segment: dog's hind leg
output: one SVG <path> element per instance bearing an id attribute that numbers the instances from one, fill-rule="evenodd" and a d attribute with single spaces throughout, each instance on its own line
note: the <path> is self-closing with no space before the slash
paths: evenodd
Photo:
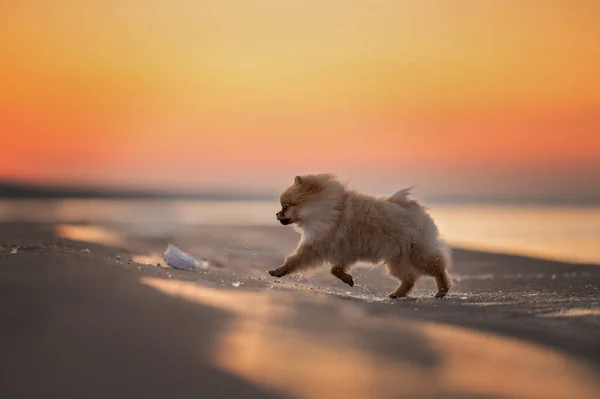
<path id="1" fill-rule="evenodd" d="M 412 260 L 413 264 L 424 274 L 434 277 L 437 285 L 437 293 L 435 294 L 435 298 L 443 298 L 448 292 L 452 285 L 452 279 L 448 272 L 451 260 L 450 256 L 448 252 L 444 251 L 425 257 L 418 253 L 413 253 Z"/>
<path id="2" fill-rule="evenodd" d="M 390 293 L 389 297 L 394 299 L 402 297 L 406 297 L 410 295 L 419 276 L 419 275 L 408 260 L 402 257 L 389 260 L 386 263 L 390 274 L 400 280 L 400 283 L 394 292 Z"/>
<path id="3" fill-rule="evenodd" d="M 446 245 L 436 259 L 437 272 L 434 277 L 435 277 L 437 287 L 438 291 L 435 296 L 435 298 L 442 298 L 446 295 L 453 284 L 452 279 L 448 271 L 451 265 L 451 255 L 450 250 Z"/>
<path id="4" fill-rule="evenodd" d="M 435 276 L 436 285 L 438 290 L 434 298 L 443 298 L 448 292 L 452 285 L 452 281 L 450 276 L 446 270 L 442 270 L 440 273 Z"/>
<path id="5" fill-rule="evenodd" d="M 330 271 L 333 276 L 339 279 L 343 282 L 352 287 L 354 286 L 353 277 L 348 273 L 346 271 L 347 266 L 340 265 L 336 265 L 332 267 L 331 267 Z"/>
<path id="6" fill-rule="evenodd" d="M 401 281 L 401 282 L 398 286 L 395 291 L 389 294 L 389 298 L 395 299 L 404 297 L 408 297 L 412 292 L 413 289 L 416 282 L 416 278 L 412 276 L 405 276 Z"/>

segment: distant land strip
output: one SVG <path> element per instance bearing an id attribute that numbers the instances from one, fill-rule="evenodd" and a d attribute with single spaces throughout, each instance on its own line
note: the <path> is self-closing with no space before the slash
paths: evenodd
<path id="1" fill-rule="evenodd" d="M 280 193 L 270 190 L 260 193 L 248 191 L 206 190 L 194 192 L 188 191 L 165 190 L 108 188 L 76 186 L 49 185 L 15 182 L 0 181 L 0 199 L 156 199 L 189 200 L 220 201 L 277 201 Z M 485 204 L 506 205 L 535 205 L 558 206 L 600 206 L 600 198 L 590 197 L 583 198 L 571 197 L 558 198 L 554 197 L 524 197 L 468 195 L 420 195 L 415 191 L 415 196 L 423 201 L 426 205 L 443 204 L 452 205 Z M 379 195 L 386 195 L 384 192 Z"/>

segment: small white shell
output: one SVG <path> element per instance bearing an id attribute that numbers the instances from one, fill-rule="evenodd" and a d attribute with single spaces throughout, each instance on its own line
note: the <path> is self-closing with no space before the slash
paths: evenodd
<path id="1" fill-rule="evenodd" d="M 188 254 L 183 252 L 173 245 L 169 243 L 168 247 L 163 256 L 166 263 L 172 267 L 178 269 L 191 270 L 199 266 L 200 264 L 195 258 Z"/>

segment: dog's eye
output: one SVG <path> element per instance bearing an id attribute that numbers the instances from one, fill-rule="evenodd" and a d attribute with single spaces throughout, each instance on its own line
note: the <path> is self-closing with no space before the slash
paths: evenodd
<path id="1" fill-rule="evenodd" d="M 289 205 L 286 204 L 282 205 L 282 209 L 285 210 L 289 209 L 288 208 L 288 206 Z"/>

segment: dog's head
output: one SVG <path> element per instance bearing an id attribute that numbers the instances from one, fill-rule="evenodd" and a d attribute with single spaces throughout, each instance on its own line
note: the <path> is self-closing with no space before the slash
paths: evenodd
<path id="1" fill-rule="evenodd" d="M 276 215 L 280 223 L 284 225 L 299 223 L 308 223 L 312 220 L 320 217 L 318 214 L 326 210 L 325 208 L 330 208 L 328 199 L 333 200 L 336 192 L 343 190 L 343 186 L 338 182 L 334 175 L 327 174 L 320 174 L 316 175 L 310 175 L 296 176 L 293 184 L 284 190 L 280 197 L 281 209 Z"/>

